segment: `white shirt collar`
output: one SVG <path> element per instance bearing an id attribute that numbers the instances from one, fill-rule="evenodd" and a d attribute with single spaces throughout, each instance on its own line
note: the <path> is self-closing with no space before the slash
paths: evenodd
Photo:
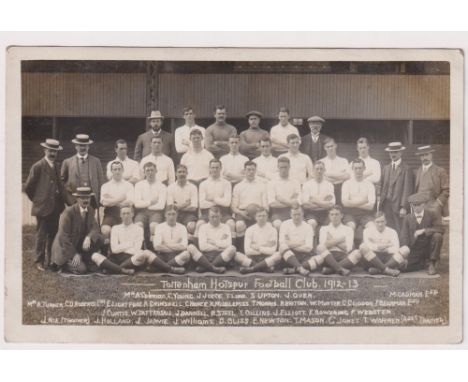
<path id="1" fill-rule="evenodd" d="M 79 205 L 80 211 L 80 213 L 83 214 L 83 213 L 88 211 L 88 209 L 87 208 L 83 208 L 80 206 Z"/>
<path id="2" fill-rule="evenodd" d="M 401 164 L 402 159 L 401 158 L 395 161 L 392 161 L 392 166 L 394 163 L 397 167 L 398 166 Z"/>
<path id="3" fill-rule="evenodd" d="M 421 218 L 422 219 L 424 215 L 424 210 L 419 214 L 414 213 L 416 214 L 414 214 L 417 219 Z"/>
<path id="4" fill-rule="evenodd" d="M 54 162 L 50 161 L 47 157 L 44 157 L 44 158 L 47 162 L 52 169 L 54 166 Z"/>
<path id="5" fill-rule="evenodd" d="M 88 153 L 86 154 L 83 156 L 82 156 L 79 154 L 77 154 L 77 157 L 80 159 L 85 159 L 85 161 L 88 157 Z"/>
<path id="6" fill-rule="evenodd" d="M 428 165 L 423 165 L 423 170 L 427 171 L 432 165 L 433 163 L 432 162 Z"/>
<path id="7" fill-rule="evenodd" d="M 128 158 L 128 156 L 124 158 L 126 159 L 122 160 L 117 156 L 114 160 L 115 161 L 122 162 L 126 162 Z"/>

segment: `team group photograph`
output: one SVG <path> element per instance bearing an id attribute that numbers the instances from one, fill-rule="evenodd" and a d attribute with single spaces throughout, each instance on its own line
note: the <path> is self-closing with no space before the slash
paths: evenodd
<path id="1" fill-rule="evenodd" d="M 352 276 L 358 268 L 370 274 L 397 277 L 402 273 L 423 271 L 430 275 L 437 274 L 445 228 L 443 222 L 448 219 L 449 173 L 437 163 L 437 149 L 430 144 L 419 144 L 409 151 L 402 138 L 387 142 L 384 151 L 385 162 L 374 159 L 373 143 L 365 136 L 356 138 L 353 156 L 340 157 L 340 137 L 328 133 L 326 116 L 312 114 L 304 120 L 305 133 L 301 134 L 292 122 L 289 106 L 278 106 L 274 126 L 265 126 L 261 110 L 245 110 L 248 128 L 241 131 L 229 121 L 229 106 L 218 104 L 212 106 L 212 123 L 204 127 L 197 125 L 197 109 L 188 105 L 180 105 L 180 113 L 185 122 L 171 133 L 162 129 L 165 110 L 152 110 L 147 117 L 147 131 L 135 136 L 132 148 L 124 138 L 116 138 L 111 160 L 104 163 L 98 158 L 93 131 L 77 133 L 71 141 L 77 153 L 65 158 L 61 157 L 63 141 L 46 136 L 39 142 L 44 155 L 29 170 L 23 189 L 32 205 L 30 213 L 36 219 L 34 257 L 34 266 L 41 271 L 76 274 L 100 273 L 132 275 L 139 272 L 181 274 L 192 272 L 222 274 L 229 270 L 242 274 L 263 273 Z M 416 159 L 418 166 L 407 165 L 407 158 Z"/>

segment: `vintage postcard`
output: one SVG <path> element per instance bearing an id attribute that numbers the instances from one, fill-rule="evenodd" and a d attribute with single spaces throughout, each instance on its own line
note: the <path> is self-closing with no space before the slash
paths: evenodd
<path id="1" fill-rule="evenodd" d="M 10 343 L 190 344 L 452 344 L 462 341 L 463 187 L 463 54 L 458 50 L 422 49 L 321 49 L 9 47 L 7 55 L 5 310 L 5 337 Z"/>

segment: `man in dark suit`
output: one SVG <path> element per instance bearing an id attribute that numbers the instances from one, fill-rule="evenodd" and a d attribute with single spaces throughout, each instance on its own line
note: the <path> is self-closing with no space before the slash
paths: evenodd
<path id="1" fill-rule="evenodd" d="M 77 154 L 63 161 L 61 169 L 61 176 L 65 187 L 66 205 L 73 205 L 76 200 L 73 195 L 78 187 L 90 187 L 94 195 L 92 199 L 92 204 L 93 208 L 97 208 L 99 204 L 101 187 L 106 181 L 101 163 L 98 158 L 88 154 L 90 145 L 94 142 L 85 134 L 78 134 L 72 141 L 75 145 Z"/>
<path id="2" fill-rule="evenodd" d="M 124 269 L 106 259 L 99 251 L 104 243 L 104 239 L 100 232 L 98 224 L 94 216 L 94 210 L 89 203 L 92 195 L 92 190 L 88 187 L 78 187 L 73 195 L 78 200 L 74 205 L 67 207 L 60 217 L 59 229 L 52 246 L 52 263 L 64 271 L 76 274 L 83 274 L 88 271 L 91 263 L 102 264 L 105 262 L 106 269 L 112 269 L 114 273 L 134 274 L 133 269 Z"/>
<path id="3" fill-rule="evenodd" d="M 416 155 L 419 156 L 422 164 L 416 171 L 415 192 L 422 192 L 427 193 L 429 200 L 425 208 L 433 211 L 441 215 L 448 202 L 449 194 L 449 178 L 446 170 L 438 166 L 433 163 L 433 153 L 436 150 L 429 146 L 422 146 L 417 149 Z"/>
<path id="4" fill-rule="evenodd" d="M 164 118 L 160 112 L 161 111 L 152 111 L 150 116 L 146 118 L 148 119 L 150 125 L 150 129 L 146 132 L 138 136 L 134 152 L 134 160 L 140 162 L 142 158 L 150 154 L 151 152 L 151 142 L 153 137 L 162 137 L 162 152 L 167 156 L 171 157 L 172 135 L 161 128 L 163 123 Z"/>
<path id="5" fill-rule="evenodd" d="M 320 134 L 323 124 L 325 121 L 324 119 L 318 116 L 313 116 L 307 119 L 310 128 L 310 132 L 301 138 L 300 151 L 310 157 L 314 163 L 318 160 L 322 158 L 326 155 L 324 148 L 324 141 L 328 138 L 326 135 Z"/>
<path id="6" fill-rule="evenodd" d="M 408 197 L 412 194 L 413 190 L 414 179 L 412 171 L 409 166 L 402 161 L 402 153 L 406 148 L 399 142 L 390 142 L 385 150 L 389 153 L 391 162 L 383 167 L 382 175 L 380 183 L 380 208 L 385 214 L 387 220 L 388 226 L 395 229 L 399 235 L 401 230 L 402 219 L 410 212 L 409 208 Z"/>
<path id="7" fill-rule="evenodd" d="M 36 216 L 36 258 L 35 263 L 37 268 L 42 271 L 48 267 L 50 262 L 52 243 L 57 232 L 60 214 L 64 208 L 64 190 L 59 171 L 56 162 L 58 153 L 62 148 L 57 140 L 53 139 L 47 139 L 40 145 L 44 148 L 45 156 L 33 165 L 25 184 L 25 191 L 28 197 L 32 202 L 32 216 Z"/>
<path id="8" fill-rule="evenodd" d="M 439 260 L 443 237 L 444 229 L 441 223 L 440 216 L 436 213 L 425 208 L 425 205 L 429 200 L 426 193 L 418 193 L 410 196 L 408 200 L 411 205 L 413 212 L 404 217 L 400 238 L 402 247 L 399 252 L 408 253 L 406 271 L 410 271 L 424 269 L 428 260 L 429 266 L 427 271 L 429 275 L 433 275 L 437 273 L 436 265 Z"/>

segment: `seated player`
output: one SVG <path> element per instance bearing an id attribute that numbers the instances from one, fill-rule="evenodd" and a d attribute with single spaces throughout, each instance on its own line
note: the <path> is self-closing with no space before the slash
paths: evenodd
<path id="1" fill-rule="evenodd" d="M 358 158 L 352 161 L 352 168 L 354 175 L 354 177 L 344 182 L 342 189 L 342 203 L 344 207 L 344 211 L 345 215 L 343 221 L 344 224 L 352 228 L 355 233 L 355 240 L 361 242 L 362 240 L 362 230 L 367 227 L 372 220 L 372 213 L 376 200 L 375 188 L 373 184 L 364 178 L 365 164 L 362 159 Z"/>
<path id="2" fill-rule="evenodd" d="M 350 269 L 354 267 L 361 259 L 361 255 L 359 250 L 353 250 L 354 231 L 351 228 L 342 224 L 343 215 L 341 206 L 337 205 L 329 209 L 329 225 L 321 227 L 319 235 L 319 244 L 317 248 L 317 255 L 312 257 L 307 263 L 307 268 L 312 271 L 322 266 L 322 274 L 328 274 L 337 273 L 347 277 L 350 273 Z"/>
<path id="3" fill-rule="evenodd" d="M 217 159 L 211 159 L 209 167 L 209 178 L 201 183 L 199 189 L 199 198 L 200 218 L 196 226 L 195 237 L 198 237 L 198 230 L 201 225 L 208 222 L 209 209 L 215 206 L 219 208 L 221 215 L 221 222 L 227 224 L 231 230 L 231 236 L 235 238 L 235 223 L 232 217 L 232 213 L 230 208 L 232 195 L 232 187 L 230 182 L 221 177 L 222 163 Z"/>
<path id="4" fill-rule="evenodd" d="M 187 167 L 181 164 L 177 166 L 176 174 L 177 178 L 176 182 L 167 187 L 167 205 L 175 205 L 177 208 L 177 221 L 185 226 L 190 236 L 194 235 L 197 220 L 198 204 L 198 194 L 197 187 L 192 183 L 187 181 Z"/>
<path id="5" fill-rule="evenodd" d="M 386 226 L 386 221 L 385 214 L 380 211 L 375 214 L 374 223 L 369 225 L 363 232 L 363 242 L 360 246 L 359 249 L 368 270 L 369 274 L 382 274 L 392 276 L 398 276 L 400 272 L 398 268 L 404 266 L 408 252 L 404 250 L 400 252 L 399 238 L 395 230 Z"/>
<path id="6" fill-rule="evenodd" d="M 244 234 L 247 227 L 255 223 L 255 213 L 258 208 L 261 207 L 268 209 L 267 193 L 266 185 L 262 182 L 256 179 L 256 166 L 255 162 L 249 161 L 244 164 L 245 170 L 245 179 L 234 187 L 231 205 L 231 209 L 234 214 L 235 222 L 235 228 L 237 240 L 237 248 L 242 248 L 244 243 Z"/>
<path id="7" fill-rule="evenodd" d="M 163 260 L 170 268 L 163 269 L 168 272 L 177 273 L 181 274 L 185 272 L 185 265 L 190 262 L 191 256 L 187 249 L 188 243 L 188 238 L 187 229 L 181 224 L 177 222 L 178 208 L 174 205 L 168 205 L 165 212 L 165 222 L 158 225 L 155 230 L 153 243 L 153 247 L 159 258 Z"/>
<path id="8" fill-rule="evenodd" d="M 309 156 L 300 152 L 299 150 L 301 139 L 298 135 L 294 134 L 290 134 L 287 138 L 288 145 L 289 149 L 287 153 L 280 155 L 280 157 L 278 158 L 285 157 L 290 160 L 291 168 L 291 176 L 299 182 L 301 186 L 309 179 L 313 176 L 313 165 L 312 161 Z"/>
<path id="9" fill-rule="evenodd" d="M 112 226 L 121 223 L 120 208 L 126 206 L 132 206 L 134 202 L 134 186 L 129 182 L 123 180 L 123 174 L 124 170 L 123 163 L 119 161 L 115 161 L 111 163 L 112 179 L 101 186 L 101 198 L 100 202 L 104 207 L 104 215 L 101 227 L 101 231 L 105 241 L 108 245 Z"/>
<path id="10" fill-rule="evenodd" d="M 263 181 L 266 183 L 274 178 L 278 175 L 277 158 L 272 155 L 272 143 L 269 137 L 265 137 L 260 140 L 260 148 L 261 154 L 252 160 L 257 164 L 257 175 L 258 179 Z"/>
<path id="11" fill-rule="evenodd" d="M 95 211 L 90 205 L 93 194 L 90 187 L 78 187 L 73 195 L 77 200 L 75 204 L 66 208 L 60 217 L 58 231 L 53 242 L 52 249 L 51 264 L 56 266 L 61 270 L 76 274 L 85 274 L 92 263 L 92 259 L 96 256 L 101 249 L 104 243 L 104 239 L 100 232 L 98 223 L 95 218 Z"/>
<path id="12" fill-rule="evenodd" d="M 425 208 L 426 203 L 429 201 L 429 196 L 425 193 L 412 194 L 408 199 L 413 212 L 404 217 L 401 233 L 401 243 L 402 247 L 399 251 L 408 253 L 407 260 L 407 265 L 403 271 L 414 271 L 426 268 L 426 262 L 429 262 L 427 273 L 431 275 L 437 274 L 437 263 L 440 258 L 444 230 L 438 213 Z"/>
<path id="13" fill-rule="evenodd" d="M 198 266 L 197 271 L 211 271 L 217 273 L 224 273 L 227 265 L 236 255 L 236 249 L 232 244 L 231 232 L 229 226 L 221 222 L 221 210 L 217 207 L 211 207 L 209 210 L 209 222 L 202 225 L 198 231 L 199 242 L 198 249 L 194 244 L 189 244 L 187 249 L 193 260 Z"/>
<path id="14" fill-rule="evenodd" d="M 279 175 L 276 179 L 272 180 L 267 184 L 268 200 L 273 227 L 279 231 L 282 222 L 289 219 L 291 207 L 300 203 L 301 186 L 296 180 L 291 178 L 290 173 L 290 160 L 286 157 L 283 156 L 278 159 L 278 169 Z"/>
<path id="15" fill-rule="evenodd" d="M 186 166 L 188 173 L 187 179 L 198 187 L 200 183 L 208 177 L 209 173 L 209 166 L 210 160 L 214 158 L 210 152 L 203 148 L 203 139 L 202 132 L 197 129 L 193 129 L 190 133 L 191 148 L 182 157 L 180 163 Z"/>
<path id="16" fill-rule="evenodd" d="M 336 204 L 333 184 L 328 181 L 324 178 L 325 168 L 324 164 L 320 160 L 314 163 L 314 179 L 311 179 L 304 184 L 302 190 L 302 205 L 305 212 L 305 220 L 311 225 L 315 233 L 319 225 L 322 226 L 328 224 L 328 210 Z"/>
<path id="17" fill-rule="evenodd" d="M 148 270 L 155 271 L 156 269 L 175 273 L 183 273 L 183 268 L 176 267 L 172 267 L 157 256 L 152 251 L 142 249 L 144 238 L 144 233 L 141 227 L 133 223 L 133 217 L 134 215 L 132 207 L 122 207 L 120 212 L 122 224 L 116 225 L 112 227 L 111 236 L 111 254 L 108 259 L 105 256 L 98 254 L 92 257 L 93 262 L 100 268 L 105 270 L 110 273 L 116 273 L 133 274 L 135 269 L 141 269 L 143 266 L 148 265 Z"/>
<path id="18" fill-rule="evenodd" d="M 312 254 L 314 233 L 311 226 L 304 221 L 304 215 L 302 207 L 298 205 L 291 208 L 291 219 L 284 221 L 281 225 L 279 233 L 279 250 L 280 254 L 286 263 L 292 267 L 283 269 L 285 274 L 298 273 L 304 276 L 309 275 L 309 270 L 305 267 Z"/>
<path id="19" fill-rule="evenodd" d="M 152 162 L 147 162 L 144 166 L 145 179 L 139 182 L 135 186 L 135 206 L 136 210 L 135 223 L 144 229 L 147 234 L 145 235 L 151 242 L 156 226 L 163 221 L 164 216 L 163 216 L 167 195 L 167 188 L 161 181 L 157 180 L 157 170 L 156 165 Z"/>
<path id="20" fill-rule="evenodd" d="M 244 179 L 244 164 L 249 160 L 245 155 L 240 154 L 239 149 L 239 135 L 229 137 L 229 146 L 230 152 L 220 158 L 222 165 L 222 176 L 232 184 L 233 186 L 238 183 Z"/>
<path id="21" fill-rule="evenodd" d="M 244 245 L 245 255 L 238 253 L 235 257 L 235 261 L 241 264 L 240 272 L 244 274 L 255 272 L 273 272 L 275 265 L 281 262 L 281 256 L 277 249 L 278 243 L 278 233 L 268 220 L 268 212 L 263 208 L 259 208 L 255 214 L 256 224 L 247 228 L 245 235 L 245 241 Z"/>

